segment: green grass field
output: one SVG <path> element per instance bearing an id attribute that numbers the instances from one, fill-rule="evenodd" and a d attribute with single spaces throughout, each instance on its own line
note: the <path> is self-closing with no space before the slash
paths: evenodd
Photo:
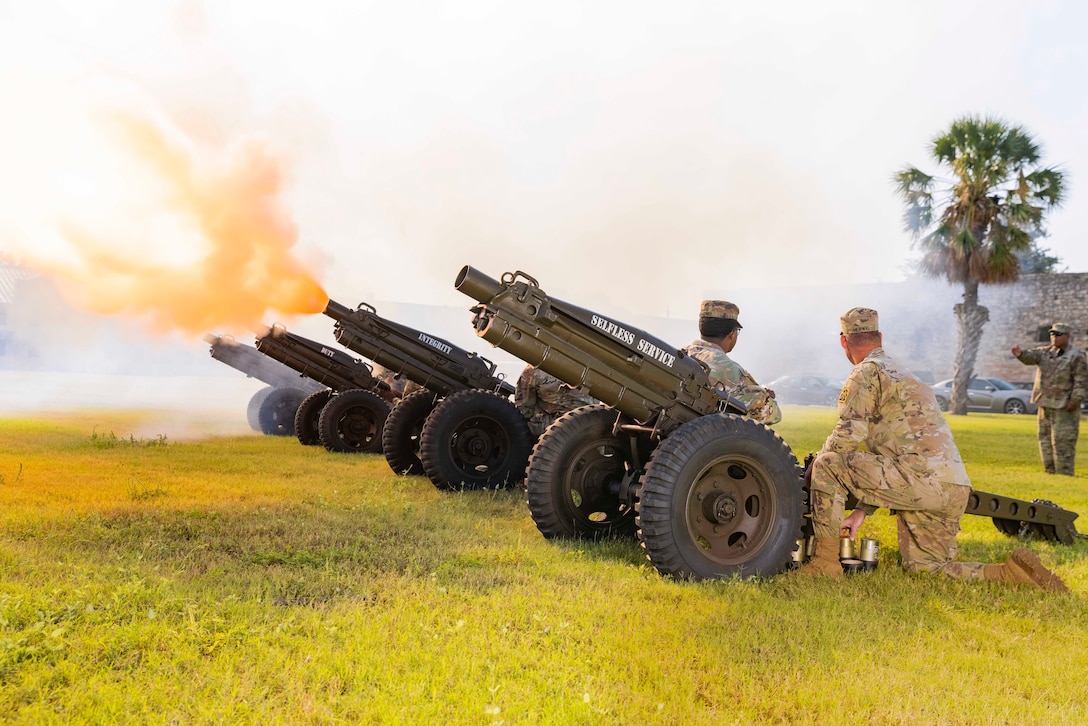
<path id="1" fill-rule="evenodd" d="M 1072 595 L 906 574 L 898 567 L 893 521 L 884 510 L 867 520 L 862 533 L 881 542 L 881 568 L 841 583 L 783 576 L 760 581 L 674 582 L 656 574 L 635 542 L 546 542 L 536 531 L 520 491 L 440 493 L 424 478 L 395 477 L 381 457 L 337 455 L 287 439 L 248 435 L 177 440 L 156 426 L 156 413 L 102 411 L 50 417 L 0 419 L 0 720 L 6 723 L 479 724 L 1075 724 L 1088 722 L 1088 539 L 1075 544 L 1027 543 L 1070 585 Z M 1088 479 L 1045 476 L 1037 460 L 1034 417 L 975 415 L 950 419 L 976 488 L 1019 497 L 1048 499 L 1088 514 Z M 787 408 L 777 430 L 800 456 L 819 447 L 834 421 L 832 409 Z M 1018 544 L 982 517 L 964 518 L 959 560 L 1000 561 Z M 1080 468 L 1088 467 L 1082 440 Z"/>

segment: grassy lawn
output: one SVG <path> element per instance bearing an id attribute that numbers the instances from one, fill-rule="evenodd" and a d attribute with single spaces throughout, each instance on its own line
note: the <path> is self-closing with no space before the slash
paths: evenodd
<path id="1" fill-rule="evenodd" d="M 1021 588 L 907 575 L 898 568 L 894 521 L 882 510 L 862 528 L 881 543 L 880 569 L 839 583 L 782 576 L 761 581 L 674 582 L 650 568 L 635 541 L 547 543 L 536 531 L 520 491 L 442 494 L 423 477 L 395 477 L 379 455 L 334 455 L 292 440 L 245 434 L 178 440 L 156 429 L 156 412 L 101 411 L 49 417 L 0 419 L 0 721 L 7 723 L 679 724 L 764 723 L 877 724 L 1071 724 L 1088 722 L 1088 538 L 1071 545 L 1028 543 L 1069 584 L 1073 594 L 1057 596 Z M 974 414 L 950 419 L 976 488 L 1027 499 L 1043 498 L 1088 515 L 1088 480 L 1041 474 L 1033 417 Z M 788 407 L 777 430 L 800 456 L 819 447 L 834 422 L 832 409 Z M 961 560 L 1000 561 L 1018 544 L 981 517 L 965 517 L 959 541 Z M 1078 465 L 1088 472 L 1088 453 L 1082 440 Z"/>

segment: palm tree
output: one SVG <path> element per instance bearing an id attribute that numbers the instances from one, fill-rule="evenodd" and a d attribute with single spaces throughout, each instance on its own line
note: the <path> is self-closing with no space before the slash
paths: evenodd
<path id="1" fill-rule="evenodd" d="M 963 302 L 954 306 L 959 337 L 953 374 L 951 412 L 966 415 L 967 391 L 984 325 L 989 319 L 988 309 L 978 303 L 979 284 L 1015 283 L 1021 272 L 1019 253 L 1032 249 L 1033 240 L 1046 234 L 1042 224 L 1048 212 L 1062 204 L 1064 177 L 1057 169 L 1039 167 L 1040 147 L 1021 126 L 1010 126 L 999 118 L 967 116 L 954 120 L 949 129 L 934 137 L 929 150 L 943 172 L 951 172 L 948 180 L 929 175 L 910 165 L 894 175 L 896 191 L 905 203 L 904 224 L 922 255 L 918 265 L 923 274 L 964 284 Z"/>

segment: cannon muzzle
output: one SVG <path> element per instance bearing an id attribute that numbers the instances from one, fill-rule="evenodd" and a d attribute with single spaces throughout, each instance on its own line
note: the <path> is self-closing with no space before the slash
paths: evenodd
<path id="1" fill-rule="evenodd" d="M 323 312 L 326 315 L 337 321 L 341 321 L 348 317 L 352 311 L 345 306 L 335 301 L 330 299 Z"/>
<path id="2" fill-rule="evenodd" d="M 465 294 L 479 302 L 485 303 L 489 301 L 505 289 L 503 284 L 467 264 L 461 270 L 455 279 L 455 289 Z"/>

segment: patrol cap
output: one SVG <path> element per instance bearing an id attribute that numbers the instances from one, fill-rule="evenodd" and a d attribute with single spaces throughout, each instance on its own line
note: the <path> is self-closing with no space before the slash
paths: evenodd
<path id="1" fill-rule="evenodd" d="M 863 332 L 879 332 L 878 316 L 877 311 L 869 308 L 859 307 L 853 307 L 841 316 L 841 321 L 842 333 L 846 335 Z"/>
<path id="2" fill-rule="evenodd" d="M 1048 332 L 1051 333 L 1066 334 L 1071 333 L 1071 326 L 1068 324 L 1059 322 L 1052 324 Z"/>
<path id="3" fill-rule="evenodd" d="M 737 321 L 737 328 L 743 328 L 738 319 L 739 313 L 739 307 L 731 302 L 719 300 L 705 300 L 701 302 L 700 313 L 700 318 L 710 318 L 729 319 Z"/>

